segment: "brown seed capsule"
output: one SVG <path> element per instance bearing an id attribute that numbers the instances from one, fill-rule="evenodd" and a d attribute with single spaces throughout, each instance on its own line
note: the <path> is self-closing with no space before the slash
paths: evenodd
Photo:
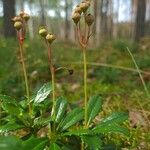
<path id="1" fill-rule="evenodd" d="M 14 28 L 15 26 L 16 30 L 19 30 L 23 27 L 22 22 L 18 21 L 14 23 Z"/>
<path id="2" fill-rule="evenodd" d="M 80 5 L 77 5 L 75 9 L 74 10 L 75 13 L 77 13 L 81 14 L 82 12 Z"/>
<path id="3" fill-rule="evenodd" d="M 80 20 L 81 16 L 80 13 L 77 12 L 73 13 L 72 18 L 72 19 L 76 25 Z"/>
<path id="4" fill-rule="evenodd" d="M 68 69 L 69 75 L 71 75 L 75 72 L 74 71 L 73 69 Z"/>
<path id="5" fill-rule="evenodd" d="M 85 13 L 89 7 L 90 5 L 90 3 L 86 1 L 82 1 L 84 2 L 81 2 L 80 7 L 83 13 Z"/>
<path id="6" fill-rule="evenodd" d="M 22 18 L 19 16 L 15 16 L 13 19 L 12 17 L 12 21 L 17 22 L 18 21 L 22 22 Z"/>
<path id="7" fill-rule="evenodd" d="M 20 11 L 19 15 L 22 17 L 23 17 L 24 13 L 25 15 L 24 11 Z"/>
<path id="8" fill-rule="evenodd" d="M 27 14 L 25 12 L 23 16 L 22 16 L 25 21 L 28 21 L 30 18 L 31 17 Z"/>
<path id="9" fill-rule="evenodd" d="M 48 35 L 47 33 L 46 39 L 50 44 L 56 39 L 55 35 L 49 33 Z"/>
<path id="10" fill-rule="evenodd" d="M 94 16 L 90 14 L 88 14 L 87 16 L 86 14 L 85 20 L 88 26 L 91 26 L 94 22 Z"/>
<path id="11" fill-rule="evenodd" d="M 41 28 L 40 30 L 39 28 L 39 33 L 42 37 L 46 37 L 47 33 L 48 33 L 46 29 L 45 28 Z"/>

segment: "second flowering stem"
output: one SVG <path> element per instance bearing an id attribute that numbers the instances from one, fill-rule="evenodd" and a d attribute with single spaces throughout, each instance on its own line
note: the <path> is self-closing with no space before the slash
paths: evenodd
<path id="1" fill-rule="evenodd" d="M 87 124 L 87 66 L 86 53 L 86 48 L 84 48 L 83 51 L 83 55 L 84 69 L 84 102 L 85 112 L 84 117 L 85 123 L 85 127 Z"/>
<path id="2" fill-rule="evenodd" d="M 56 115 L 55 112 L 55 69 L 52 63 L 52 56 L 51 47 L 49 43 L 47 41 L 46 44 L 47 42 L 48 52 L 48 58 L 51 75 L 52 87 L 52 94 L 53 108 L 53 112 L 52 110 L 54 116 L 54 119 Z"/>
<path id="3" fill-rule="evenodd" d="M 23 72 L 25 83 L 26 90 L 26 94 L 28 102 L 28 106 L 30 117 L 32 114 L 32 110 L 30 102 L 30 101 L 29 86 L 28 81 L 26 68 L 24 60 L 23 47 L 23 42 L 19 40 L 19 44 L 20 48 L 19 49 L 20 53 L 20 57 L 22 66 Z"/>

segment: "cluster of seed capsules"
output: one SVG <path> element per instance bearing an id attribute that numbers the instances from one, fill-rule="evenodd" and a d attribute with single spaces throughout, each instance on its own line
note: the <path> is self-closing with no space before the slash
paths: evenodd
<path id="1" fill-rule="evenodd" d="M 52 44 L 52 43 L 56 38 L 54 34 L 48 33 L 47 29 L 43 27 L 42 26 L 39 30 L 39 33 L 41 36 L 42 37 L 50 44 Z"/>
<path id="2" fill-rule="evenodd" d="M 28 14 L 23 11 L 22 11 L 18 14 L 20 15 L 15 16 L 12 20 L 14 23 L 14 27 L 17 31 L 19 40 L 24 40 L 26 32 L 26 25 L 28 21 L 30 18 L 29 14 Z"/>
<path id="3" fill-rule="evenodd" d="M 89 13 L 88 15 L 87 12 L 87 11 L 90 6 L 90 0 L 86 0 L 82 1 L 79 5 L 76 6 L 73 12 L 72 17 L 73 20 L 76 25 L 80 22 L 81 17 L 82 13 L 83 13 L 85 17 L 85 21 L 89 27 L 90 26 L 93 24 L 94 20 L 94 16 L 93 15 Z"/>

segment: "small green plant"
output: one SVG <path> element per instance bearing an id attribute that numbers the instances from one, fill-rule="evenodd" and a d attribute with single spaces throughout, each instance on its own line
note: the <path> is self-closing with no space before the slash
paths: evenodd
<path id="1" fill-rule="evenodd" d="M 56 68 L 52 60 L 52 50 L 51 46 L 56 37 L 52 34 L 48 33 L 47 29 L 43 27 L 39 29 L 39 33 L 45 41 L 47 46 L 48 58 L 49 65 L 51 76 L 51 83 L 45 83 L 39 90 L 36 95 L 29 96 L 29 92 L 28 83 L 23 54 L 23 44 L 26 31 L 25 28 L 26 21 L 30 18 L 26 13 L 22 12 L 20 14 L 15 20 L 14 26 L 17 30 L 20 47 L 20 51 L 26 87 L 27 98 L 19 101 L 15 100 L 8 96 L 0 95 L 0 98 L 2 113 L 0 129 L 0 134 L 4 135 L 0 137 L 0 150 L 4 144 L 5 145 L 5 149 L 9 150 L 13 148 L 17 150 L 19 148 L 24 150 L 28 149 L 37 150 L 74 150 L 78 149 L 85 150 L 94 149 L 94 150 L 103 148 L 105 144 L 103 140 L 106 134 L 115 133 L 129 135 L 128 130 L 122 126 L 123 122 L 128 119 L 127 113 L 121 112 L 115 112 L 111 114 L 105 118 L 101 118 L 99 114 L 102 110 L 103 101 L 101 96 L 98 95 L 90 96 L 87 95 L 87 61 L 86 54 L 88 46 L 88 42 L 91 35 L 91 31 L 92 25 L 94 21 L 94 17 L 90 14 L 88 14 L 88 9 L 90 6 L 90 0 L 85 0 L 76 6 L 72 18 L 76 25 L 79 43 L 82 49 L 83 54 L 84 70 L 84 107 L 74 106 L 68 107 L 68 100 L 61 96 L 57 97 L 55 87 L 55 74 L 58 70 L 63 69 L 68 70 L 71 75 L 73 70 L 69 70 L 64 67 Z M 82 16 L 85 24 L 83 34 L 81 28 L 81 20 Z M 6 134 L 11 135 L 17 135 L 21 138 L 19 139 L 12 136 L 4 136 Z M 48 95 L 52 95 L 49 100 Z M 27 17 L 22 17 L 25 15 Z M 72 108 L 71 110 L 67 108 Z M 17 134 L 19 131 L 19 135 Z"/>

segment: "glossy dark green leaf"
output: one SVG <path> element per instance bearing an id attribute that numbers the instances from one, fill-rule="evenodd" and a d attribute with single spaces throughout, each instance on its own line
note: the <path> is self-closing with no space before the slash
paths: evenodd
<path id="1" fill-rule="evenodd" d="M 87 124 L 89 125 L 98 114 L 102 109 L 102 98 L 99 96 L 95 96 L 91 97 L 88 103 L 87 108 Z"/>
<path id="2" fill-rule="evenodd" d="M 23 142 L 19 139 L 15 137 L 11 136 L 0 136 L 0 150 L 22 150 L 23 148 L 21 142 Z"/>
<path id="3" fill-rule="evenodd" d="M 96 150 L 100 150 L 101 146 L 102 148 L 102 143 L 101 139 L 97 136 L 82 136 L 81 138 L 84 143 L 91 149 Z"/>
<path id="4" fill-rule="evenodd" d="M 45 148 L 48 141 L 49 140 L 46 140 L 38 144 L 36 144 L 38 145 L 31 150 L 44 150 L 44 148 Z"/>
<path id="5" fill-rule="evenodd" d="M 16 123 L 8 123 L 2 126 L 0 126 L 0 133 L 12 131 L 23 128 L 25 126 L 21 125 L 20 125 Z"/>
<path id="6" fill-rule="evenodd" d="M 43 147 L 45 147 L 48 140 L 45 138 L 37 138 L 33 136 L 30 137 L 30 138 L 22 143 L 23 145 L 23 150 L 34 150 L 32 149 L 37 150 L 43 150 Z"/>
<path id="7" fill-rule="evenodd" d="M 35 98 L 34 103 L 40 103 L 44 101 L 51 92 L 52 91 L 52 87 L 50 83 L 47 83 L 43 85 L 37 93 L 36 97 Z"/>
<path id="8" fill-rule="evenodd" d="M 61 121 L 64 116 L 65 112 L 67 108 L 67 100 L 65 98 L 61 97 L 56 101 L 56 105 L 55 109 L 56 107 L 55 113 L 56 111 L 56 116 L 55 121 L 58 123 Z"/>
<path id="9" fill-rule="evenodd" d="M 61 128 L 62 131 L 67 129 L 75 124 L 83 119 L 84 113 L 83 109 L 81 108 L 75 108 L 75 109 L 68 113 L 66 117 L 64 119 L 59 125 L 58 127 Z"/>
<path id="10" fill-rule="evenodd" d="M 56 143 L 52 143 L 50 146 L 49 150 L 61 150 L 61 149 Z"/>

